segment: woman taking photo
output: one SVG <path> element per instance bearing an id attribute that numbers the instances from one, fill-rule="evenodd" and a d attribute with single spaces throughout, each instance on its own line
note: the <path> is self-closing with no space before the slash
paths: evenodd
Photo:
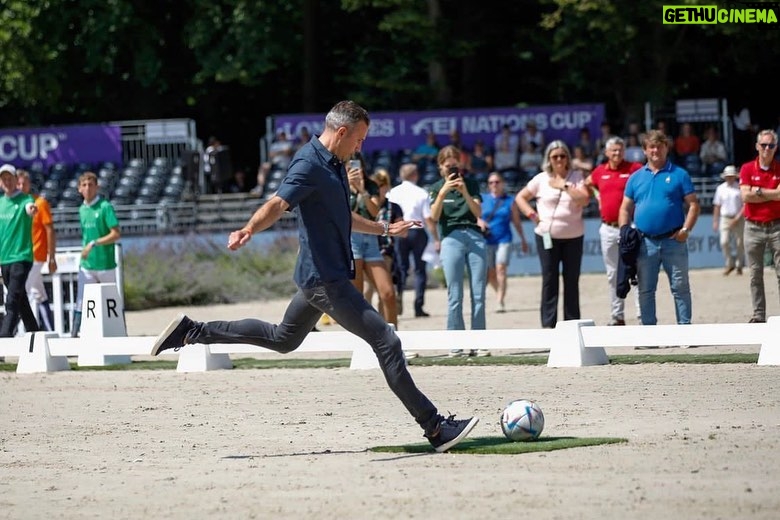
<path id="1" fill-rule="evenodd" d="M 581 171 L 572 169 L 572 158 L 568 147 L 563 141 L 557 140 L 548 144 L 543 157 L 543 171 L 534 176 L 516 196 L 515 201 L 523 214 L 535 223 L 535 238 L 542 271 L 541 323 L 544 328 L 554 328 L 557 322 L 559 283 L 559 271 L 563 272 L 563 308 L 564 320 L 580 319 L 580 314 L 578 286 L 582 259 L 584 229 L 583 208 L 587 206 L 590 195 L 584 184 L 584 179 Z M 536 211 L 529 203 L 535 199 Z"/>
<path id="2" fill-rule="evenodd" d="M 389 173 L 383 168 L 377 168 L 370 178 L 377 186 L 379 190 L 378 202 L 379 208 L 375 220 L 391 224 L 404 219 L 401 207 L 387 199 L 387 193 L 391 187 L 391 181 Z M 400 277 L 400 268 L 395 256 L 394 237 L 390 236 L 377 236 L 380 251 L 390 274 L 393 285 L 396 289 L 396 300 L 398 308 L 398 293 L 397 282 Z M 365 285 L 363 297 L 371 304 L 376 290 L 373 282 L 369 279 Z M 384 316 L 384 306 L 380 297 L 377 309 Z"/>
<path id="3" fill-rule="evenodd" d="M 447 330 L 465 330 L 463 315 L 463 287 L 464 273 L 468 271 L 471 299 L 471 330 L 484 330 L 486 326 L 485 319 L 486 264 L 486 242 L 477 224 L 482 212 L 479 185 L 477 181 L 465 176 L 460 167 L 461 154 L 459 149 L 450 145 L 441 149 L 437 155 L 437 164 L 442 178 L 430 187 L 432 219 L 438 223 L 441 242 L 436 244 L 443 267 L 447 289 L 448 305 Z M 489 355 L 489 351 L 472 350 L 469 355 Z M 461 348 L 451 351 L 450 356 L 459 356 L 464 354 Z"/>
<path id="4" fill-rule="evenodd" d="M 352 231 L 351 240 L 352 251 L 355 263 L 355 276 L 353 283 L 362 295 L 364 288 L 364 273 L 368 278 L 369 282 L 375 287 L 381 301 L 382 312 L 387 322 L 397 328 L 397 308 L 395 290 L 389 269 L 381 252 L 376 235 L 371 235 Z M 376 183 L 367 177 L 365 165 L 361 158 L 355 156 L 347 165 L 347 170 L 350 193 L 350 203 L 352 211 L 369 220 L 375 220 L 380 210 L 380 190 Z"/>

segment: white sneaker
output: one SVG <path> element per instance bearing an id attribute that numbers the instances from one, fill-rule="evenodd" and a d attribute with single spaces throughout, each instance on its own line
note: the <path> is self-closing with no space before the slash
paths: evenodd
<path id="1" fill-rule="evenodd" d="M 505 313 L 506 311 L 504 303 L 499 303 L 498 306 L 496 313 Z"/>

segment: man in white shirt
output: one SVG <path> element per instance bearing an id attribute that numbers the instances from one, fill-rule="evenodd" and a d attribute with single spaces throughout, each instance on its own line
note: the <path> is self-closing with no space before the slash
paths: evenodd
<path id="1" fill-rule="evenodd" d="M 409 258 L 410 252 L 414 259 L 415 289 L 415 296 L 414 305 L 415 317 L 426 317 L 430 315 L 423 310 L 427 276 L 426 262 L 422 258 L 429 239 L 426 229 L 412 227 L 406 237 L 398 237 L 395 242 L 396 251 L 400 262 L 401 281 L 399 280 L 398 314 L 402 314 L 402 291 L 409 273 L 410 263 Z M 402 183 L 389 191 L 387 197 L 390 202 L 397 204 L 401 207 L 404 220 L 409 221 L 424 221 L 434 240 L 438 241 L 438 233 L 434 222 L 431 217 L 431 213 L 429 196 L 426 190 L 417 185 L 419 174 L 417 165 L 412 162 L 401 165 L 400 172 Z"/>
<path id="2" fill-rule="evenodd" d="M 720 243 L 725 261 L 724 275 L 728 275 L 736 268 L 737 274 L 741 275 L 745 260 L 745 253 L 743 237 L 744 233 L 743 204 L 736 166 L 730 165 L 725 167 L 720 177 L 725 181 L 717 186 L 713 201 L 713 231 L 719 231 Z M 736 256 L 732 255 L 731 248 L 731 240 L 733 236 L 736 247 Z"/>

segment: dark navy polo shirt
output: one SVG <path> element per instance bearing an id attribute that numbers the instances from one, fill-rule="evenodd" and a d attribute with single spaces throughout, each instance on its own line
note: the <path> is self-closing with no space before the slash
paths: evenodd
<path id="1" fill-rule="evenodd" d="M 624 195 L 635 202 L 634 219 L 637 228 L 644 233 L 650 235 L 660 235 L 682 227 L 685 221 L 684 198 L 695 191 L 691 178 L 686 170 L 668 161 L 662 169 L 654 174 L 646 164 L 629 177 Z"/>
<path id="2" fill-rule="evenodd" d="M 287 172 L 276 194 L 289 204 L 297 219 L 299 238 L 299 251 L 294 274 L 294 281 L 300 288 L 310 288 L 327 283 L 353 279 L 355 275 L 354 264 L 350 241 L 352 219 L 349 203 L 349 192 L 344 165 L 329 151 L 325 148 L 316 135 L 295 153 Z"/>

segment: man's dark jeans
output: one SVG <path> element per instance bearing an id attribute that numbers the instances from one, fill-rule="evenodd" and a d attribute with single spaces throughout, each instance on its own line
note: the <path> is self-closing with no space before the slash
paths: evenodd
<path id="1" fill-rule="evenodd" d="M 416 386 L 407 368 L 400 341 L 395 332 L 357 290 L 348 279 L 308 289 L 299 289 L 288 306 L 281 323 L 276 325 L 256 319 L 245 319 L 234 321 L 215 321 L 198 323 L 197 333 L 189 337 L 189 342 L 206 344 L 223 343 L 247 343 L 270 349 L 280 353 L 288 353 L 294 351 L 311 331 L 323 313 L 327 313 L 346 330 L 362 338 L 372 347 L 389 386 L 419 424 L 430 434 L 438 424 L 437 409 L 431 402 Z"/>
<path id="2" fill-rule="evenodd" d="M 39 330 L 39 325 L 29 303 L 25 287 L 28 275 L 32 267 L 32 262 L 20 261 L 2 265 L 0 269 L 7 291 L 5 306 L 6 312 L 0 327 L 0 337 L 13 337 L 18 324 L 21 319 L 27 332 L 35 332 Z"/>
<path id="3" fill-rule="evenodd" d="M 415 295 L 414 306 L 415 314 L 418 315 L 423 312 L 424 297 L 427 281 L 426 261 L 421 260 L 429 239 L 427 233 L 424 229 L 415 228 L 408 231 L 407 237 L 400 237 L 396 238 L 396 250 L 400 263 L 400 270 L 401 274 L 399 296 L 400 297 L 408 275 L 410 267 L 409 255 L 412 254 L 414 261 L 414 271 L 415 279 L 414 283 Z"/>

